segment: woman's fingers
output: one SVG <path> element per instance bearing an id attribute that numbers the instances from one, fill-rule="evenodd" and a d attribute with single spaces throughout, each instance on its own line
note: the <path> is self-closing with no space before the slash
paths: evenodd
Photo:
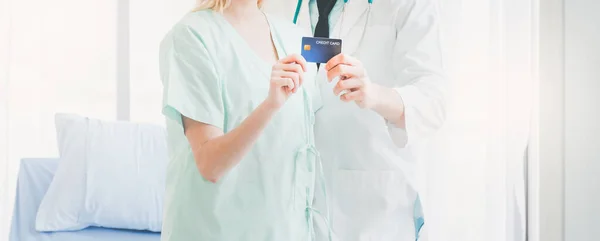
<path id="1" fill-rule="evenodd" d="M 295 72 L 287 71 L 280 71 L 282 72 L 278 72 L 278 76 L 284 78 L 288 78 L 292 80 L 294 84 L 293 89 L 292 87 L 292 92 L 296 92 L 298 87 L 300 86 L 300 82 L 301 74 Z"/>
<path id="2" fill-rule="evenodd" d="M 278 68 L 277 66 L 278 70 L 280 70 L 287 71 L 299 73 L 303 73 L 304 71 L 301 65 L 293 63 L 287 64 L 279 63 L 281 64 L 277 64 Z"/>
<path id="3" fill-rule="evenodd" d="M 292 72 L 298 73 L 299 76 L 298 83 L 296 83 L 296 87 L 295 92 L 301 86 L 302 86 L 304 78 L 304 70 L 303 70 L 301 65 L 297 64 L 282 64 L 280 67 L 282 70 Z"/>
<path id="4" fill-rule="evenodd" d="M 297 54 L 291 54 L 280 60 L 279 63 L 288 64 L 294 63 L 299 64 L 302 68 L 303 72 L 307 70 L 307 63 L 305 59 L 301 55 Z"/>
<path id="5" fill-rule="evenodd" d="M 303 84 L 303 74 L 307 69 L 306 65 L 306 60 L 300 55 L 296 54 L 292 54 L 282 59 L 276 64 L 273 67 L 272 74 L 274 78 L 290 79 L 293 84 L 287 87 L 291 90 L 292 94 L 293 93 L 297 92 L 298 88 Z"/>
<path id="6" fill-rule="evenodd" d="M 302 85 L 303 81 L 303 70 L 302 70 L 300 65 L 296 64 L 280 64 L 275 67 L 277 69 L 273 71 L 273 74 L 277 77 L 285 77 L 290 78 L 294 81 L 295 85 L 295 87 L 293 90 L 294 94 L 296 92 L 298 88 Z"/>
<path id="7" fill-rule="evenodd" d="M 295 86 L 294 82 L 291 78 L 279 77 L 274 77 L 276 78 L 272 78 L 272 84 L 276 86 L 273 87 L 281 88 L 285 88 L 287 93 L 292 93 L 293 90 Z"/>
<path id="8" fill-rule="evenodd" d="M 342 91 L 347 90 L 358 89 L 362 87 L 363 86 L 363 82 L 359 79 L 355 78 L 349 78 L 351 79 L 339 80 L 338 82 L 334 88 L 333 90 L 335 95 L 339 95 Z"/>

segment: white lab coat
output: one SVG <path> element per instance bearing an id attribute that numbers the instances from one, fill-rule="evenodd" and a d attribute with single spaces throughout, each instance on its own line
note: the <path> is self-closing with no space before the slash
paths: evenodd
<path id="1" fill-rule="evenodd" d="M 402 97 L 405 107 L 406 129 L 395 128 L 374 111 L 360 109 L 357 105 L 340 101 L 333 93 L 334 83 L 327 83 L 324 68 L 320 69 L 318 78 L 321 91 L 322 108 L 316 112 L 315 131 L 316 145 L 321 154 L 327 192 L 326 197 L 320 192 L 315 193 L 315 206 L 325 213 L 325 200 L 329 201 L 331 216 L 330 224 L 334 234 L 334 240 L 349 241 L 415 241 L 413 207 L 416 196 L 416 154 L 427 137 L 440 128 L 445 118 L 444 96 L 447 84 L 442 72 L 442 61 L 438 26 L 439 18 L 434 0 L 374 0 L 363 42 L 359 45 L 366 18 L 367 0 L 351 0 L 346 5 L 345 16 L 338 19 L 331 37 L 343 39 L 343 52 L 353 55 L 362 61 L 372 82 L 396 89 Z M 292 20 L 297 1 L 293 0 L 272 0 L 265 2 L 265 11 Z M 308 5 L 309 0 L 304 0 L 297 24 L 310 32 L 311 26 Z M 317 224 L 317 240 L 327 240 L 327 226 L 318 218 L 314 218 Z"/>

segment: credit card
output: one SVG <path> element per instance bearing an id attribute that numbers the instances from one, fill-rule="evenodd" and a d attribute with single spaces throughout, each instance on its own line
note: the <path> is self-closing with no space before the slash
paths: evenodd
<path id="1" fill-rule="evenodd" d="M 301 55 L 305 58 L 307 62 L 320 63 L 325 63 L 335 56 L 341 53 L 342 47 L 342 40 L 340 39 L 323 38 L 317 37 L 302 37 L 302 48 Z"/>

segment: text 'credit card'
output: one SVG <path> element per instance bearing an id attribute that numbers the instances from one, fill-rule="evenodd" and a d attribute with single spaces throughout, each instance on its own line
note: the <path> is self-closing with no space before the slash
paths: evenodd
<path id="1" fill-rule="evenodd" d="M 341 53 L 342 47 L 342 39 L 336 39 L 313 37 L 302 37 L 302 48 L 301 55 L 305 58 L 307 62 L 320 63 L 325 63 L 335 56 Z"/>

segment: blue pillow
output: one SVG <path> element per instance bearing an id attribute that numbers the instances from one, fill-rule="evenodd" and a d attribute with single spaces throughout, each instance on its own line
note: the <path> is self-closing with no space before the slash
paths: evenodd
<path id="1" fill-rule="evenodd" d="M 60 161 L 54 178 L 40 205 L 36 220 L 36 231 L 67 231 L 78 230 L 91 226 L 126 229 L 145 230 L 160 232 L 162 223 L 162 210 L 165 185 L 165 171 L 168 160 L 165 128 L 156 125 L 111 121 L 104 121 L 66 114 L 56 114 L 56 123 Z"/>

